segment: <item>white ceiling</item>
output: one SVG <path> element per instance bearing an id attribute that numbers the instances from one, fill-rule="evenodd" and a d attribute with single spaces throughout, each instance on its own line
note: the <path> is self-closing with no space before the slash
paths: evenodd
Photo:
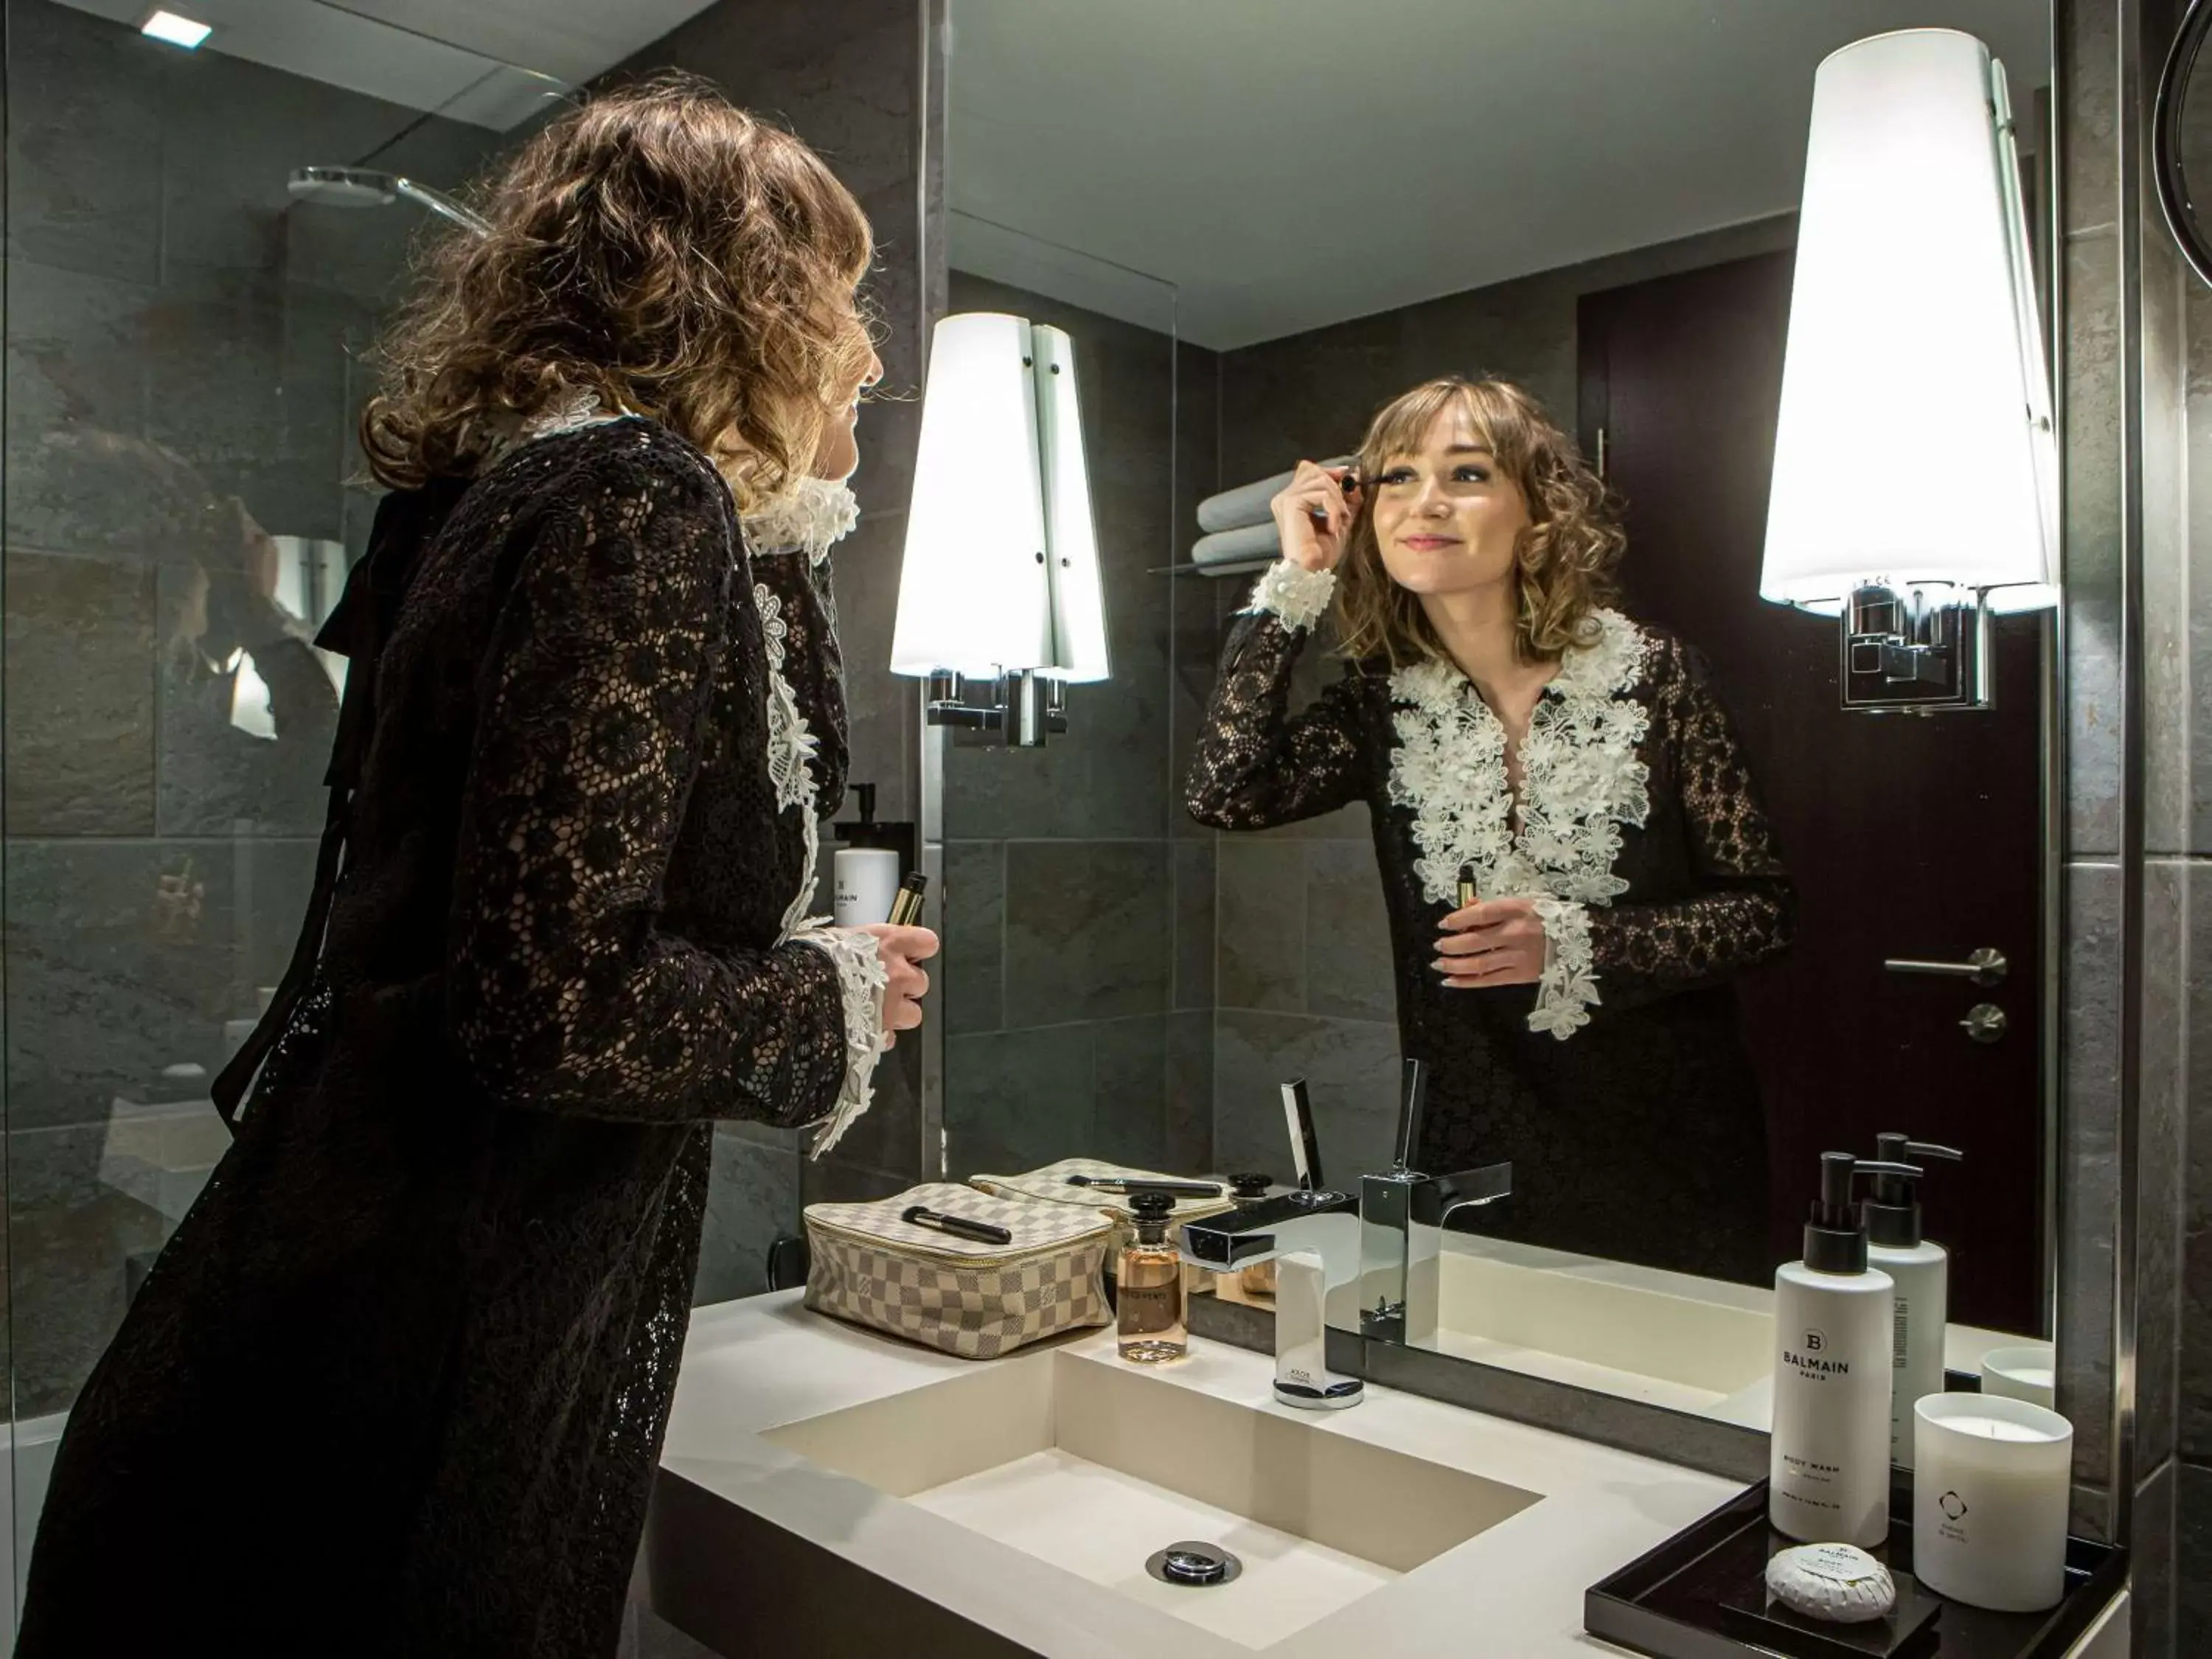
<path id="1" fill-rule="evenodd" d="M 2041 0 L 951 0 L 946 188 L 954 264 L 1158 328 L 1169 283 L 1182 337 L 1223 349 L 1784 210 L 1796 205 L 1814 68 L 1826 53 L 1859 37 L 1905 26 L 1955 26 L 1982 37 L 2007 66 L 2018 107 L 2048 78 L 2048 9 Z"/>
<path id="2" fill-rule="evenodd" d="M 214 27 L 202 50 L 222 52 L 387 101 L 502 131 L 541 112 L 546 100 L 615 65 L 704 9 L 712 0 L 349 0 L 343 7 L 313 0 L 161 0 L 165 9 Z M 147 0 L 62 0 L 64 4 L 134 27 L 154 8 Z"/>

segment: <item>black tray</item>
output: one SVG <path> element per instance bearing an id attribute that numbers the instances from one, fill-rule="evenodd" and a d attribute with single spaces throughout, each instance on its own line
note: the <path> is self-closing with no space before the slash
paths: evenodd
<path id="1" fill-rule="evenodd" d="M 1995 1613 L 1935 1596 L 1911 1579 L 1911 1494 L 1909 1477 L 1900 1472 L 1893 1486 L 1890 1538 L 1875 1553 L 1899 1579 L 1899 1607 L 1885 1620 L 1867 1626 L 1817 1625 L 1766 1606 L 1763 1577 L 1770 1557 L 1796 1542 L 1771 1528 L 1766 1521 L 1768 1486 L 1763 1480 L 1586 1592 L 1584 1621 L 1589 1633 L 1656 1659 L 1734 1659 L 1760 1651 L 1802 1659 L 1872 1655 L 1889 1659 L 2058 1659 L 2080 1637 L 2125 1581 L 2125 1549 L 2074 1537 L 2068 1541 L 2065 1593 L 2057 1607 L 2033 1614 Z"/>

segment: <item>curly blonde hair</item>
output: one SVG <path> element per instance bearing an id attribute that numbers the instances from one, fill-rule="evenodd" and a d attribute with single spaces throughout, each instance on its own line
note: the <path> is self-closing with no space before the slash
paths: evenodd
<path id="1" fill-rule="evenodd" d="M 1504 380 L 1447 376 L 1424 382 L 1394 399 L 1375 416 L 1359 447 L 1354 470 L 1360 479 L 1377 478 L 1393 460 L 1417 449 L 1438 416 L 1462 409 L 1502 471 L 1522 489 L 1532 520 L 1516 547 L 1516 575 L 1519 598 L 1516 646 L 1524 661 L 1557 661 L 1569 646 L 1588 644 L 1597 631 L 1594 611 L 1618 597 L 1613 573 L 1626 544 L 1613 500 L 1576 446 L 1526 390 Z M 1374 530 L 1371 489 L 1364 490 L 1339 570 L 1334 606 L 1339 649 L 1352 659 L 1383 660 L 1393 668 L 1447 654 L 1418 597 L 1389 579 Z"/>
<path id="2" fill-rule="evenodd" d="M 583 394 L 657 420 L 712 455 L 748 510 L 776 495 L 809 468 L 833 407 L 866 368 L 874 334 L 855 292 L 872 258 L 870 228 L 854 198 L 803 141 L 734 106 L 705 80 L 666 75 L 599 95 L 547 125 L 471 196 L 489 231 L 449 230 L 425 249 L 416 292 L 378 348 L 381 386 L 361 416 L 360 438 L 374 478 L 392 489 L 477 471 L 512 423 Z"/>

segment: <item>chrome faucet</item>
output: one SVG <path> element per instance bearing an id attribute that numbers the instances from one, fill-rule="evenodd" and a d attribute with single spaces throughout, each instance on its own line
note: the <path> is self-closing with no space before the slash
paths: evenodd
<path id="1" fill-rule="evenodd" d="M 1365 1334 L 1402 1343 L 1420 1344 L 1434 1340 L 1438 1324 L 1440 1237 L 1455 1212 L 1506 1197 L 1511 1191 L 1512 1165 L 1504 1162 L 1439 1177 L 1411 1168 L 1425 1101 L 1426 1077 L 1421 1060 L 1405 1059 L 1394 1167 L 1388 1173 L 1362 1176 L 1358 1206 L 1360 1245 L 1358 1296 L 1361 1328 Z"/>
<path id="2" fill-rule="evenodd" d="M 1310 1103 L 1303 1079 L 1282 1085 L 1301 1186 L 1226 1212 L 1185 1224 L 1181 1230 L 1181 1252 L 1187 1263 L 1224 1273 L 1272 1259 L 1277 1261 L 1274 1396 L 1280 1403 L 1304 1409 L 1335 1409 L 1358 1404 L 1364 1395 L 1362 1379 L 1331 1370 L 1326 1359 L 1328 1325 L 1356 1330 L 1361 1248 L 1358 1202 L 1351 1194 L 1322 1188 Z"/>

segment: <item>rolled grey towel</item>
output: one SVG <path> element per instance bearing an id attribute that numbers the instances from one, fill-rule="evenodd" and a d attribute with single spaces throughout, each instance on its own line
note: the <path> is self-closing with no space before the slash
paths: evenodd
<path id="1" fill-rule="evenodd" d="M 1271 519 L 1261 523 L 1237 527 L 1203 536 L 1193 546 L 1191 558 L 1194 564 L 1204 566 L 1275 557 L 1280 551 L 1279 536 Z"/>
<path id="2" fill-rule="evenodd" d="M 1271 521 L 1270 501 L 1292 479 L 1295 471 L 1287 471 L 1265 479 L 1214 495 L 1202 501 L 1196 512 L 1200 530 L 1216 533 Z M 1347 455 L 1333 458 L 1322 463 L 1325 466 L 1347 465 L 1353 458 Z"/>

